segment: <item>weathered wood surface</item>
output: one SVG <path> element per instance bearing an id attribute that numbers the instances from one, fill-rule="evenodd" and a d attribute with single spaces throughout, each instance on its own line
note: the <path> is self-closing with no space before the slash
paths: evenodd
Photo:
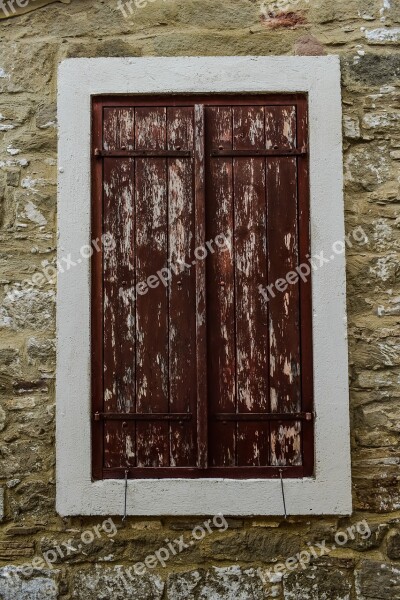
<path id="1" fill-rule="evenodd" d="M 104 419 L 104 473 L 114 474 L 125 467 L 142 474 L 154 468 L 160 476 L 179 466 L 187 473 L 209 468 L 228 473 L 232 466 L 241 469 L 268 467 L 275 476 L 274 468 L 286 467 L 291 475 L 303 464 L 302 427 L 307 429 L 310 439 L 305 442 L 308 454 L 312 453 L 312 425 L 299 419 L 251 419 L 253 413 L 301 413 L 312 408 L 312 379 L 310 375 L 310 356 L 303 375 L 301 349 L 312 318 L 301 319 L 302 304 L 311 312 L 308 294 L 299 283 L 289 285 L 283 294 L 275 289 L 268 301 L 259 291 L 296 268 L 309 246 L 308 232 L 299 231 L 299 224 L 308 229 L 306 157 L 300 156 L 257 156 L 257 151 L 291 151 L 306 146 L 306 111 L 294 104 L 242 103 L 199 104 L 161 105 L 104 106 L 103 111 L 103 150 L 108 152 L 151 151 L 190 151 L 190 156 L 103 156 L 103 231 L 113 234 L 117 247 L 103 250 L 104 413 L 143 414 L 142 419 Z M 208 250 L 207 259 L 193 262 L 195 248 L 222 234 L 231 241 L 227 247 Z M 136 286 L 155 276 L 145 296 L 135 291 Z M 177 413 L 190 415 L 187 420 L 162 419 Z M 231 150 L 232 156 L 214 156 L 212 150 Z M 159 414 L 162 418 L 146 420 L 145 414 Z M 307 402 L 302 403 L 302 388 L 308 395 Z M 163 282 L 157 276 L 161 271 L 167 280 Z M 230 419 L 215 418 L 226 413 Z"/>

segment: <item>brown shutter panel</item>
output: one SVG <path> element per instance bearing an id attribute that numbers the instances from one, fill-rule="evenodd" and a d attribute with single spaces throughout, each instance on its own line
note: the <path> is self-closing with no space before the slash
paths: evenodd
<path id="1" fill-rule="evenodd" d="M 278 293 L 269 301 L 270 397 L 270 407 L 272 413 L 296 413 L 301 411 L 300 323 L 299 283 L 288 286 L 284 293 Z M 296 268 L 299 263 L 298 234 L 297 159 L 289 157 L 272 157 L 267 160 L 267 209 L 268 219 L 267 232 L 269 243 L 268 260 L 269 264 L 268 281 L 274 282 Z M 271 464 L 281 466 L 301 464 L 301 423 L 294 421 L 277 421 L 272 423 L 270 432 Z M 296 128 L 296 106 L 289 107 L 268 107 L 266 115 L 266 136 L 267 148 L 294 149 L 297 141 Z"/>
<path id="2" fill-rule="evenodd" d="M 196 336 L 196 314 L 195 309 L 196 285 L 194 269 L 185 268 L 165 286 L 160 281 L 144 295 L 134 292 L 137 285 L 167 268 L 169 263 L 178 267 L 194 250 L 194 222 L 193 160 L 191 156 L 181 157 L 171 156 L 174 150 L 192 152 L 194 139 L 193 107 L 176 108 L 164 107 L 109 108 L 104 110 L 103 149 L 108 155 L 103 157 L 103 232 L 114 236 L 117 248 L 104 251 L 103 266 L 104 296 L 103 302 L 104 324 L 104 468 L 115 474 L 115 469 L 196 466 L 196 365 L 194 361 Z M 109 156 L 124 153 L 133 150 L 134 157 Z"/>
<path id="3" fill-rule="evenodd" d="M 313 473 L 311 290 L 309 281 L 289 285 L 283 294 L 275 289 L 268 300 L 259 292 L 307 260 L 309 249 L 309 221 L 306 99 L 301 97 L 271 97 L 259 98 L 191 98 L 135 101 L 128 99 L 99 99 L 94 102 L 93 234 L 112 233 L 116 248 L 106 247 L 93 258 L 93 477 L 123 477 L 126 469 L 134 477 L 190 476 L 277 477 L 282 467 L 285 476 L 299 477 Z M 206 260 L 195 260 L 194 250 L 222 234 L 231 240 L 229 248 L 209 250 Z M 169 266 L 173 274 L 167 286 L 156 276 Z M 137 293 L 138 285 L 147 280 L 150 286 L 146 294 Z"/>
<path id="4" fill-rule="evenodd" d="M 210 158 L 210 175 L 208 192 L 207 237 L 212 239 L 218 231 L 226 231 L 232 238 L 232 254 L 224 257 L 214 255 L 209 259 L 208 308 L 210 328 L 208 354 L 210 366 L 209 393 L 212 423 L 210 442 L 213 466 L 285 466 L 302 464 L 301 441 L 301 422 L 294 420 L 265 421 L 259 416 L 266 413 L 301 413 L 300 317 L 299 284 L 288 286 L 285 293 L 277 293 L 266 303 L 258 289 L 284 277 L 299 264 L 297 157 L 287 156 L 256 156 L 261 151 L 291 151 L 297 148 L 296 119 L 296 106 L 237 106 L 208 109 L 208 149 L 232 150 L 229 156 Z"/>

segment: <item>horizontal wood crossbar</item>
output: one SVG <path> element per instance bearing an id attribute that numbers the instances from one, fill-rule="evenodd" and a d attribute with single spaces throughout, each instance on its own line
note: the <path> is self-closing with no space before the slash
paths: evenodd
<path id="1" fill-rule="evenodd" d="M 100 158 L 104 157 L 117 158 L 131 157 L 134 158 L 189 158 L 193 156 L 192 151 L 188 150 L 119 150 L 107 151 L 96 148 L 94 152 L 94 156 Z M 261 150 L 247 149 L 241 150 L 223 149 L 213 149 L 210 153 L 210 157 L 279 157 L 302 156 L 307 155 L 307 148 L 300 149 L 281 149 Z"/>
<path id="2" fill-rule="evenodd" d="M 210 152 L 211 157 L 275 157 L 298 156 L 303 156 L 307 155 L 307 148 L 303 148 L 299 149 L 273 149 L 267 150 L 245 149 L 241 150 L 223 149 L 214 149 Z"/>
<path id="3" fill-rule="evenodd" d="M 218 413 L 213 415 L 213 418 L 218 421 L 255 421 L 253 422 L 262 421 L 282 421 L 280 420 L 289 421 L 312 421 L 314 417 L 314 414 L 309 412 L 300 412 L 298 413 Z"/>
<path id="4" fill-rule="evenodd" d="M 97 149 L 94 150 L 94 156 L 99 158 L 106 157 L 116 158 L 120 157 L 147 158 L 153 157 L 156 158 L 175 158 L 173 157 L 182 158 L 189 158 L 193 155 L 192 151 L 188 150 L 124 150 L 124 149 L 109 151 Z"/>
<path id="5" fill-rule="evenodd" d="M 217 421 L 278 421 L 282 420 L 299 421 L 303 420 L 310 421 L 314 418 L 314 413 L 305 413 L 301 412 L 299 413 L 218 413 L 211 416 Z M 96 412 L 93 418 L 97 421 L 102 420 L 137 420 L 153 421 L 157 420 L 166 421 L 188 421 L 192 419 L 192 413 L 104 413 Z"/>
<path id="6" fill-rule="evenodd" d="M 96 412 L 94 415 L 94 421 L 107 420 L 138 421 L 188 421 L 192 419 L 192 413 L 110 413 L 104 413 Z"/>

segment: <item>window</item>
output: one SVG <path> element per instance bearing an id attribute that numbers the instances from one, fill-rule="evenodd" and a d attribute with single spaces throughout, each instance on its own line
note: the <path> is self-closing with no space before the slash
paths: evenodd
<path id="1" fill-rule="evenodd" d="M 301 279 L 296 270 L 310 252 L 309 234 L 307 98 L 299 95 L 269 96 L 131 98 L 127 97 L 95 98 L 93 102 L 93 167 L 97 184 L 93 191 L 93 239 L 109 236 L 116 244 L 93 256 L 92 320 L 93 324 L 93 473 L 95 478 L 142 477 L 274 477 L 278 476 L 299 477 L 313 474 L 313 436 L 311 295 L 310 278 Z M 264 290 L 292 270 L 296 281 L 267 298 Z"/>
<path id="2" fill-rule="evenodd" d="M 195 58 L 69 59 L 61 64 L 59 74 L 59 259 L 71 258 L 75 265 L 60 274 L 58 284 L 57 456 L 57 507 L 61 515 L 121 514 L 124 509 L 124 476 L 128 470 L 127 514 L 136 515 L 201 515 L 222 512 L 227 515 L 278 515 L 284 512 L 279 476 L 282 471 L 288 513 L 295 514 L 349 514 L 351 506 L 344 256 L 339 254 L 329 264 L 286 286 L 279 279 L 344 236 L 341 136 L 340 71 L 337 57 L 199 57 Z M 116 248 L 98 243 L 105 233 L 111 233 Z M 97 248 L 86 261 L 81 248 Z M 266 297 L 265 290 L 273 283 L 275 287 Z"/>

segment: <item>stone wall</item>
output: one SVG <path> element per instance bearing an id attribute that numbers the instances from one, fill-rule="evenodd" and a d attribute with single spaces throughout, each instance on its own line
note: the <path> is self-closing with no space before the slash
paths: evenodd
<path id="1" fill-rule="evenodd" d="M 0 516 L 4 491 L 4 517 L 0 527 L 0 598 L 22 600 L 51 598 L 93 600 L 110 598 L 165 599 L 216 599 L 355 600 L 400 599 L 400 291 L 399 287 L 400 215 L 399 161 L 400 157 L 400 3 L 396 0 L 295 0 L 290 4 L 242 0 L 140 0 L 126 19 L 114 0 L 74 0 L 69 4 L 53 3 L 28 14 L 1 21 L 0 94 Z M 227 530 L 217 529 L 167 561 L 138 574 L 132 567 L 165 545 L 167 539 L 190 539 L 193 526 L 205 519 L 126 519 L 114 518 L 115 535 L 106 534 L 103 519 L 59 518 L 55 512 L 55 385 L 55 285 L 49 283 L 29 289 L 21 283 L 54 261 L 57 240 L 56 219 L 56 66 L 65 57 L 122 56 L 333 54 L 341 56 L 343 80 L 345 191 L 346 229 L 362 226 L 368 237 L 368 244 L 348 249 L 348 314 L 350 357 L 354 515 L 350 518 L 229 519 Z M 330 553 L 315 551 L 310 565 L 280 574 L 273 570 L 277 563 L 325 541 Z M 366 522 L 372 534 L 367 538 L 355 529 L 341 547 L 334 534 L 360 522 Z M 81 544 L 83 531 L 94 534 L 93 542 Z M 43 555 L 53 558 L 59 555 L 53 566 L 43 563 Z"/>

